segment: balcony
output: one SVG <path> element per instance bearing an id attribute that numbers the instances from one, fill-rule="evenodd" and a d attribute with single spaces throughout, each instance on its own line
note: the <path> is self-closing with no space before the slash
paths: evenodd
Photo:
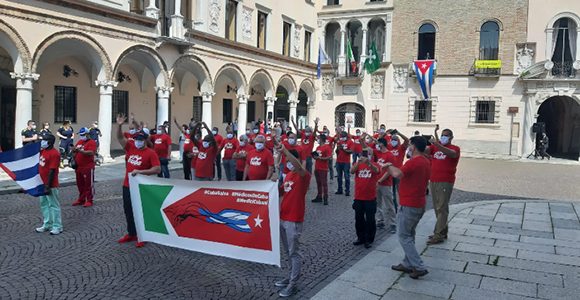
<path id="1" fill-rule="evenodd" d="M 553 62 L 553 66 L 551 70 L 551 73 L 554 78 L 575 78 L 576 76 L 577 71 L 574 67 L 574 63 L 571 61 L 566 61 L 562 62 Z"/>
<path id="2" fill-rule="evenodd" d="M 501 73 L 502 61 L 500 60 L 480 60 L 476 59 L 473 64 L 470 70 L 469 74 L 475 77 L 484 78 L 496 78 L 500 77 Z"/>

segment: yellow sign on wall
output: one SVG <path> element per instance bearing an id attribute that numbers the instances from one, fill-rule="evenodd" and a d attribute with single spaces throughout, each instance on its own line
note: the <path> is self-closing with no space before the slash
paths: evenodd
<path id="1" fill-rule="evenodd" d="M 476 60 L 475 63 L 475 67 L 479 69 L 500 69 L 502 65 L 502 64 L 501 60 Z"/>

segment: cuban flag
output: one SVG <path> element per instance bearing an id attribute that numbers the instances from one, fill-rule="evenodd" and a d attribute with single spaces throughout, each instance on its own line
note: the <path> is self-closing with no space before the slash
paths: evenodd
<path id="1" fill-rule="evenodd" d="M 435 60 L 415 60 L 414 63 L 414 67 L 417 78 L 424 98 L 424 100 L 429 100 L 431 93 L 431 88 L 433 83 L 434 71 L 436 65 Z"/>
<path id="2" fill-rule="evenodd" d="M 32 196 L 38 197 L 44 195 L 44 186 L 39 173 L 40 147 L 40 143 L 31 143 L 29 144 L 11 151 L 0 153 L 0 168 L 4 170 L 25 192 Z"/>

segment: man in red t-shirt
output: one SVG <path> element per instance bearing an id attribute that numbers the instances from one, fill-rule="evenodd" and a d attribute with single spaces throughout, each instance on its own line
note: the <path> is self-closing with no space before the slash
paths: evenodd
<path id="1" fill-rule="evenodd" d="M 448 234 L 448 227 L 449 203 L 455 181 L 455 177 L 460 156 L 460 148 L 452 144 L 453 136 L 453 132 L 449 129 L 444 129 L 441 133 L 441 138 L 437 137 L 439 128 L 437 124 L 434 133 L 434 137 L 431 145 L 426 152 L 432 156 L 431 163 L 432 170 L 430 178 L 430 191 L 432 195 L 433 205 L 437 220 L 435 226 L 433 235 L 429 237 L 427 244 L 438 244 L 444 242 Z"/>
<path id="2" fill-rule="evenodd" d="M 63 230 L 60 205 L 58 188 L 59 184 L 58 176 L 61 157 L 59 151 L 54 149 L 55 137 L 51 133 L 43 136 L 41 143 L 41 148 L 39 160 L 39 174 L 44 185 L 45 194 L 39 197 L 40 199 L 40 206 L 43 217 L 43 225 L 35 229 L 35 231 L 40 233 L 50 231 L 51 236 L 60 234 Z"/>
<path id="3" fill-rule="evenodd" d="M 172 142 L 171 137 L 167 134 L 165 126 L 159 125 L 157 128 L 157 134 L 152 135 L 151 139 L 153 143 L 153 148 L 155 152 L 159 158 L 161 171 L 157 177 L 170 178 L 170 174 L 168 165 L 171 158 L 171 146 Z"/>
<path id="4" fill-rule="evenodd" d="M 191 159 L 190 154 L 192 150 L 193 144 L 191 138 L 192 130 L 194 126 L 193 122 L 189 125 L 184 124 L 180 126 L 180 125 L 176 118 L 174 118 L 174 123 L 180 131 L 183 136 L 183 141 L 182 139 L 183 145 L 182 161 L 182 166 L 184 174 L 184 179 L 188 180 L 192 180 L 191 173 Z"/>
<path id="5" fill-rule="evenodd" d="M 305 213 L 305 199 L 309 186 L 311 176 L 304 167 L 297 150 L 288 150 L 284 146 L 280 145 L 275 148 L 280 154 L 286 156 L 286 167 L 290 170 L 284 178 L 283 187 L 283 198 L 280 205 L 280 237 L 285 251 L 289 260 L 289 277 L 274 283 L 278 287 L 284 287 L 279 293 L 279 297 L 288 297 L 294 294 L 297 289 L 297 281 L 300 276 L 302 261 L 302 257 L 300 253 L 300 236 L 302 231 Z"/>
<path id="6" fill-rule="evenodd" d="M 221 149 L 219 149 L 216 156 L 214 164 L 215 164 L 215 172 L 213 177 L 215 180 L 216 176 L 214 175 L 217 175 L 217 180 L 221 182 L 222 176 L 222 167 L 221 163 L 222 159 L 221 153 Z M 221 145 L 224 139 L 219 133 L 218 134 L 219 130 L 217 127 L 213 127 L 212 132 L 214 138 L 218 149 Z"/>
<path id="7" fill-rule="evenodd" d="M 341 130 L 339 140 L 337 141 L 336 150 L 337 156 L 336 160 L 336 164 L 338 183 L 338 189 L 336 193 L 334 193 L 338 195 L 343 194 L 343 178 L 345 183 L 344 186 L 345 195 L 348 196 L 350 195 L 350 170 L 351 164 L 350 164 L 353 147 L 354 143 L 348 137 L 348 133 Z"/>
<path id="8" fill-rule="evenodd" d="M 355 192 L 353 204 L 353 208 L 355 212 L 355 225 L 357 240 L 352 244 L 357 245 L 363 245 L 364 243 L 365 248 L 370 248 L 374 240 L 376 232 L 376 222 L 375 217 L 377 206 L 376 198 L 377 184 L 380 173 L 380 166 L 372 161 L 369 150 L 366 149 L 361 152 L 361 155 L 353 167 L 350 173 L 354 174 L 355 179 Z"/>
<path id="9" fill-rule="evenodd" d="M 377 142 L 376 146 L 377 148 L 373 150 L 373 159 L 381 168 L 381 172 L 376 189 L 377 189 L 377 227 L 384 228 L 386 224 L 388 227 L 389 233 L 393 234 L 396 233 L 396 212 L 393 200 L 393 195 L 392 191 L 393 179 L 384 168 L 388 163 L 395 164 L 396 160 L 392 153 L 387 150 L 387 142 L 385 138 L 380 138 Z"/>
<path id="10" fill-rule="evenodd" d="M 197 142 L 198 153 L 195 162 L 195 175 L 194 179 L 198 181 L 212 181 L 214 177 L 214 170 L 215 160 L 217 156 L 218 152 L 218 146 L 214 138 L 213 134 L 205 122 L 202 122 L 201 125 L 207 130 L 208 134 L 204 136 L 201 142 Z"/>
<path id="11" fill-rule="evenodd" d="M 391 131 L 390 141 L 388 141 L 387 148 L 394 156 L 396 160 L 394 164 L 397 168 L 401 168 L 404 160 L 406 151 L 409 143 L 409 140 L 404 134 L 400 133 L 396 128 Z M 395 207 L 395 211 L 397 210 L 398 200 L 398 195 L 399 179 L 394 178 L 393 181 L 392 191 L 393 195 L 393 200 Z M 403 139 L 403 143 L 399 142 L 401 137 Z"/>
<path id="12" fill-rule="evenodd" d="M 316 198 L 311 201 L 313 202 L 323 202 L 324 205 L 328 205 L 328 176 L 329 162 L 332 158 L 332 149 L 330 145 L 326 143 L 327 136 L 324 133 L 319 136 L 319 145 L 316 150 L 316 154 L 313 153 L 312 156 L 315 161 L 315 175 L 317 186 L 317 194 Z"/>
<path id="13" fill-rule="evenodd" d="M 138 132 L 133 136 L 134 140 L 128 141 L 124 136 L 122 130 L 122 126 L 126 119 L 123 115 L 119 115 L 116 120 L 118 125 L 117 136 L 119 143 L 125 151 L 126 165 L 125 177 L 123 185 L 123 194 L 124 212 L 126 217 L 128 233 L 117 241 L 120 243 L 124 243 L 138 240 L 134 219 L 129 186 L 129 174 L 134 177 L 138 174 L 147 175 L 157 175 L 160 171 L 160 164 L 159 159 L 155 151 L 146 146 L 147 134 L 143 131 Z M 144 242 L 137 241 L 136 247 L 144 247 Z"/>
<path id="14" fill-rule="evenodd" d="M 353 148 L 352 159 L 353 163 L 355 163 L 360 155 L 363 149 L 361 148 L 363 148 L 361 144 L 361 137 L 362 135 L 360 129 L 356 129 L 355 134 L 356 135 L 352 136 L 353 144 Z"/>
<path id="15" fill-rule="evenodd" d="M 258 135 L 255 139 L 255 144 L 254 142 L 255 149 L 249 152 L 246 157 L 246 165 L 244 171 L 243 180 L 266 180 L 271 178 L 273 173 L 274 165 L 274 160 L 273 156 L 271 152 L 265 148 L 265 137 L 262 135 Z"/>
<path id="16" fill-rule="evenodd" d="M 218 153 L 224 152 L 222 162 L 225 172 L 227 181 L 236 181 L 236 159 L 233 158 L 233 155 L 236 151 L 239 146 L 239 142 L 234 136 L 233 130 L 229 126 L 226 130 L 226 138 L 220 143 Z"/>
<path id="17" fill-rule="evenodd" d="M 239 138 L 239 145 L 236 150 L 232 156 L 232 158 L 236 160 L 235 165 L 235 171 L 236 169 L 235 177 L 236 181 L 243 181 L 244 177 L 244 172 L 246 165 L 246 157 L 251 151 L 255 149 L 253 145 L 250 144 L 246 135 L 241 135 Z"/>
<path id="18" fill-rule="evenodd" d="M 82 205 L 85 207 L 89 207 L 93 205 L 94 189 L 94 176 L 95 162 L 94 158 L 97 147 L 96 142 L 90 138 L 89 132 L 88 128 L 83 127 L 78 131 L 79 140 L 73 149 L 72 149 L 77 166 L 75 171 L 77 188 L 79 192 L 79 196 L 76 201 L 71 205 L 75 206 Z"/>
<path id="19" fill-rule="evenodd" d="M 390 268 L 397 271 L 408 273 L 411 278 L 416 279 L 429 273 L 428 272 L 415 246 L 415 230 L 425 211 L 426 195 L 427 186 L 431 172 L 431 164 L 429 160 L 425 155 L 427 144 L 427 140 L 421 136 L 415 136 L 410 139 L 410 144 L 408 149 L 412 154 L 410 159 L 399 169 L 389 162 L 385 167 L 391 176 L 401 179 L 399 195 L 400 197 L 400 206 L 397 216 L 398 226 L 398 235 L 399 241 L 405 254 L 403 262 L 398 265 L 394 265 Z"/>

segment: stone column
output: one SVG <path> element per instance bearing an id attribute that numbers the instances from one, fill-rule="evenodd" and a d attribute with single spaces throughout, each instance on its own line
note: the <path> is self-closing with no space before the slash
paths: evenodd
<path id="1" fill-rule="evenodd" d="M 272 122 L 274 122 L 275 121 L 274 116 L 274 109 L 275 101 L 278 99 L 275 97 L 270 96 L 265 98 L 266 104 L 266 115 L 265 120 L 268 120 L 268 114 L 271 113 L 272 117 Z"/>
<path id="2" fill-rule="evenodd" d="M 173 38 L 180 39 L 184 39 L 185 37 L 184 18 L 181 14 L 181 0 L 175 0 L 175 9 L 174 13 L 171 17 L 170 37 Z"/>
<path id="3" fill-rule="evenodd" d="M 368 29 L 366 27 L 362 29 L 363 34 L 362 39 L 362 50 L 360 58 L 360 64 L 364 66 L 364 63 L 367 57 L 367 33 Z"/>
<path id="4" fill-rule="evenodd" d="M 238 103 L 238 115 L 237 119 L 238 123 L 238 133 L 243 134 L 245 134 L 247 125 L 247 106 L 248 98 L 250 98 L 246 95 L 237 95 Z"/>
<path id="5" fill-rule="evenodd" d="M 212 104 L 213 96 L 216 94 L 213 92 L 202 92 L 202 121 L 204 122 L 211 128 L 213 127 L 212 122 Z"/>
<path id="6" fill-rule="evenodd" d="M 290 120 L 290 126 L 293 126 L 291 120 L 293 120 L 297 123 L 298 123 L 297 116 L 297 105 L 299 101 L 296 99 L 291 98 L 288 101 L 290 109 L 289 116 Z M 298 128 L 294 128 L 294 132 L 298 132 Z"/>
<path id="7" fill-rule="evenodd" d="M 160 35 L 161 33 L 161 31 L 159 19 L 159 10 L 156 5 L 156 1 L 154 0 L 149 0 L 149 5 L 146 9 L 145 7 L 145 15 L 150 18 L 152 18 L 158 20 L 157 24 L 156 29 L 157 34 Z"/>
<path id="8" fill-rule="evenodd" d="M 157 125 L 162 125 L 164 121 L 170 121 L 169 102 L 170 95 L 173 89 L 172 87 L 156 87 L 157 95 Z"/>
<path id="9" fill-rule="evenodd" d="M 341 36 L 340 53 L 338 61 L 338 70 L 339 76 L 344 77 L 346 74 L 346 63 L 345 50 L 345 46 L 346 30 L 342 24 L 341 25 Z"/>
<path id="10" fill-rule="evenodd" d="M 311 98 L 308 99 L 308 103 L 307 110 L 308 108 L 307 115 L 308 125 L 310 126 L 314 126 L 314 120 L 315 120 L 317 116 L 314 115 L 314 114 L 316 110 L 315 104 L 312 100 Z"/>
<path id="11" fill-rule="evenodd" d="M 532 126 L 536 121 L 537 118 L 536 113 L 535 97 L 528 94 L 526 96 L 524 112 L 523 119 L 523 129 L 522 140 L 523 144 L 522 151 L 522 158 L 526 158 L 535 148 L 535 133 L 532 132 Z"/>
<path id="12" fill-rule="evenodd" d="M 391 46 L 392 26 L 392 18 L 390 14 L 386 16 L 385 23 L 385 41 L 383 57 L 383 62 L 390 62 L 391 60 Z"/>
<path id="13" fill-rule="evenodd" d="M 33 81 L 38 80 L 40 74 L 26 73 L 10 73 L 12 79 L 16 79 L 16 99 L 15 120 L 14 143 L 14 147 L 17 148 L 22 147 L 22 138 L 21 131 L 27 127 L 27 122 L 32 119 L 32 101 Z M 40 129 L 40 124 L 37 123 Z"/>
<path id="14" fill-rule="evenodd" d="M 112 134 L 112 123 L 113 118 L 112 113 L 112 100 L 113 90 L 117 85 L 118 83 L 114 81 L 96 81 L 95 83 L 99 88 L 100 97 L 99 104 L 99 109 L 98 120 L 101 131 L 103 135 L 99 140 L 99 154 L 102 155 L 105 161 L 113 161 L 110 154 Z"/>
<path id="15" fill-rule="evenodd" d="M 552 56 L 553 38 L 554 29 L 553 28 L 549 28 L 546 30 L 546 34 L 545 53 L 545 59 L 547 60 L 551 60 Z"/>

